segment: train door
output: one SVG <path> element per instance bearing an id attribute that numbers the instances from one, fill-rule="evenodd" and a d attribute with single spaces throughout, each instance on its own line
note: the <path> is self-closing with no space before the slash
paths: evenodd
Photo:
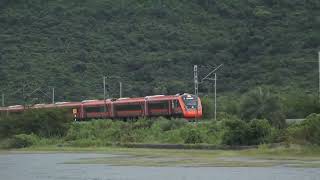
<path id="1" fill-rule="evenodd" d="M 172 114 L 175 116 L 179 116 L 179 118 L 182 114 L 182 111 L 180 103 L 178 99 L 174 99 L 176 100 L 172 100 L 172 105 L 171 103 L 172 110 Z"/>
<path id="2" fill-rule="evenodd" d="M 74 121 L 77 121 L 78 117 L 79 119 L 78 114 L 78 109 L 77 108 L 73 108 L 72 110 Z"/>
<path id="3" fill-rule="evenodd" d="M 72 114 L 74 121 L 77 121 L 81 119 L 82 118 L 81 115 L 81 106 L 77 106 L 79 107 L 72 107 Z"/>

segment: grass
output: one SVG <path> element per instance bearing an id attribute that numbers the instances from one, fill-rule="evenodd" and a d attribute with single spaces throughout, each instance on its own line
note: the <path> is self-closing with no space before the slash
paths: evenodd
<path id="1" fill-rule="evenodd" d="M 241 150 L 178 150 L 156 149 L 138 149 L 130 148 L 108 147 L 90 147 L 86 148 L 70 147 L 44 146 L 34 146 L 28 148 L 16 150 L 4 151 L 0 151 L 0 153 L 83 153 L 92 153 L 111 154 L 116 156 L 108 157 L 103 157 L 87 159 L 80 159 L 64 163 L 71 164 L 106 164 L 116 166 L 152 166 L 157 167 L 168 166 L 191 167 L 264 167 L 281 166 L 292 167 L 315 168 L 320 168 L 320 147 L 308 147 L 296 146 L 272 148 L 267 148 L 263 146 L 257 149 Z"/>

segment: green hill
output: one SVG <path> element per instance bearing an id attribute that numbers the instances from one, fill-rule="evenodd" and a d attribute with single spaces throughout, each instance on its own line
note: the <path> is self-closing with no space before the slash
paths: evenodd
<path id="1" fill-rule="evenodd" d="M 193 92 L 193 64 L 200 65 L 200 76 L 206 75 L 216 65 L 225 64 L 218 75 L 218 91 L 227 93 L 242 92 L 259 85 L 270 85 L 282 90 L 299 88 L 312 92 L 317 89 L 318 75 L 317 52 L 320 46 L 320 1 L 316 0 L 191 0 L 138 0 L 134 1 L 124 0 L 1 0 L 0 5 L 0 92 L 5 93 L 9 104 L 21 103 L 23 98 L 22 87 L 24 86 L 25 94 L 29 94 L 39 86 L 44 93 L 50 94 L 49 87 L 55 87 L 57 100 L 76 100 L 103 97 L 102 76 L 120 76 L 123 83 L 124 96 L 141 96 L 153 94 L 172 94 L 180 92 Z M 110 95 L 114 97 L 118 96 L 118 78 L 108 79 Z M 40 91 L 32 95 L 33 101 L 50 101 Z M 200 92 L 207 92 L 210 88 L 210 84 L 201 84 Z"/>

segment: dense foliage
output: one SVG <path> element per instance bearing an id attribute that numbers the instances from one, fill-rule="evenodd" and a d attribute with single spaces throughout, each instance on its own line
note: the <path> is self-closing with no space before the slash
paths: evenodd
<path id="1" fill-rule="evenodd" d="M 320 144 L 319 140 L 320 114 L 313 114 L 309 116 L 302 123 L 290 125 L 288 128 L 280 129 L 272 126 L 270 121 L 263 119 L 242 120 L 235 116 L 226 114 L 216 121 L 204 121 L 200 123 L 189 123 L 182 119 L 173 119 L 169 120 L 164 118 L 150 119 L 140 119 L 136 121 L 104 120 L 95 120 L 88 122 L 82 122 L 70 123 L 72 118 L 66 117 L 64 112 L 55 110 L 49 110 L 45 111 L 30 111 L 21 115 L 13 116 L 5 116 L 0 119 L 0 148 L 21 148 L 36 145 L 52 145 L 82 147 L 95 146 L 109 146 L 113 145 L 137 143 L 152 144 L 208 144 L 220 146 L 230 145 L 231 146 L 254 145 L 283 142 L 289 143 L 310 144 Z"/>
<path id="2" fill-rule="evenodd" d="M 56 109 L 49 109 L 45 110 L 30 110 L 18 115 L 4 116 L 0 116 L 0 138 L 4 138 L 19 134 L 34 134 L 43 137 L 61 137 L 65 135 L 68 130 L 70 125 L 72 121 L 70 116 L 66 112 L 66 110 Z"/>
<path id="3" fill-rule="evenodd" d="M 254 120 L 249 123 L 240 120 L 235 117 L 230 116 L 218 121 L 206 122 L 199 124 L 193 124 L 181 119 L 175 119 L 169 120 L 164 118 L 150 119 L 141 119 L 137 121 L 126 122 L 117 120 L 96 120 L 88 122 L 76 123 L 71 124 L 67 117 L 62 113 L 56 110 L 49 110 L 45 111 L 32 111 L 16 116 L 5 116 L 0 119 L 0 143 L 2 147 L 25 147 L 33 145 L 50 144 L 67 144 L 73 146 L 108 146 L 114 144 L 139 143 L 145 143 L 152 144 L 156 143 L 173 144 L 197 144 L 202 143 L 218 145 L 249 145 L 272 142 L 271 133 L 272 126 L 265 120 Z"/>
<path id="4" fill-rule="evenodd" d="M 291 138 L 291 141 L 297 141 L 301 143 L 306 142 L 310 144 L 315 144 L 320 145 L 320 115 L 318 114 L 310 114 L 306 119 L 306 120 L 299 124 L 296 124 L 289 128 L 288 127 L 288 132 Z"/>
<path id="5" fill-rule="evenodd" d="M 108 79 L 108 91 L 112 97 L 118 97 L 118 80 L 123 82 L 125 96 L 141 96 L 153 94 L 172 94 L 180 92 L 192 92 L 192 69 L 194 64 L 199 64 L 201 77 L 218 64 L 223 63 L 223 68 L 218 74 L 218 92 L 243 92 L 258 85 L 272 85 L 284 91 L 288 88 L 298 88 L 311 92 L 317 88 L 317 68 L 312 61 L 316 61 L 320 38 L 320 20 L 319 16 L 320 0 L 299 0 L 252 0 L 248 1 L 238 0 L 140 0 L 136 1 L 124 0 L 118 1 L 106 0 L 3 0 L 0 3 L 0 92 L 6 93 L 6 104 L 23 103 L 24 99 L 29 103 L 48 102 L 50 95 L 49 88 L 56 87 L 56 99 L 60 101 L 103 97 L 102 76 L 120 76 L 120 79 L 114 78 Z M 200 85 L 200 92 L 205 93 L 213 87 L 208 82 Z M 40 87 L 41 91 L 31 92 Z"/>
<path id="6" fill-rule="evenodd" d="M 223 118 L 224 114 L 231 114 L 239 117 L 244 120 L 250 121 L 252 119 L 267 119 L 273 126 L 281 128 L 285 127 L 285 119 L 302 119 L 309 115 L 313 113 L 320 113 L 320 99 L 318 94 L 306 94 L 298 90 L 289 90 L 285 92 L 280 92 L 275 88 L 268 87 L 264 86 L 260 86 L 245 93 L 239 94 L 230 94 L 218 97 L 217 102 L 217 115 L 219 118 Z M 209 119 L 214 117 L 214 97 L 210 96 L 202 96 L 203 114 L 205 119 Z"/>

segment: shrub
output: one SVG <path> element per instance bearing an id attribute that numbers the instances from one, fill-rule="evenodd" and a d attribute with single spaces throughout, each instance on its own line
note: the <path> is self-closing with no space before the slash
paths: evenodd
<path id="1" fill-rule="evenodd" d="M 54 109 L 43 109 L 39 110 L 29 110 L 20 115 L 12 115 L 5 117 L 0 120 L 0 137 L 9 137 L 16 134 L 31 134 L 33 133 L 39 136 L 46 137 L 51 137 L 56 136 L 63 137 L 67 132 L 71 123 L 71 119 L 67 111 L 68 110 Z"/>
<path id="2" fill-rule="evenodd" d="M 180 129 L 178 129 L 174 130 L 168 131 L 164 133 L 161 139 L 162 142 L 160 143 L 171 143 L 175 144 L 186 143 L 184 138 L 182 137 Z"/>
<path id="3" fill-rule="evenodd" d="M 134 122 L 132 128 L 135 129 L 147 129 L 151 127 L 153 123 L 153 121 L 149 119 L 143 118 L 139 119 L 138 121 Z"/>
<path id="4" fill-rule="evenodd" d="M 267 120 L 260 120 L 257 119 L 250 121 L 247 134 L 248 133 L 247 137 L 248 139 L 248 144 L 253 145 L 264 143 L 267 143 L 269 137 L 271 133 L 271 126 Z"/>
<path id="5" fill-rule="evenodd" d="M 184 139 L 184 143 L 188 144 L 192 144 L 201 143 L 203 142 L 203 137 L 200 130 L 198 128 L 190 127 L 189 128 L 185 128 L 185 132 L 183 134 Z"/>
<path id="6" fill-rule="evenodd" d="M 129 124 L 127 122 L 127 125 L 128 126 L 124 126 L 126 123 L 120 122 L 114 122 L 110 120 L 94 120 L 94 121 L 83 123 L 73 123 L 70 128 L 65 138 L 65 140 L 69 141 L 73 141 L 83 139 L 102 139 L 105 141 L 116 142 L 120 141 L 121 135 L 121 131 L 126 132 L 128 132 L 128 128 Z"/>
<path id="7" fill-rule="evenodd" d="M 6 138 L 2 139 L 0 139 L 0 149 L 6 149 L 10 148 L 11 144 L 10 146 L 11 140 L 12 139 Z"/>
<path id="8" fill-rule="evenodd" d="M 10 116 L 6 117 L 0 117 L 0 138 L 4 138 L 9 137 L 14 134 L 15 134 L 16 130 L 17 132 L 16 126 L 17 126 L 16 122 L 18 122 L 14 117 Z"/>
<path id="9" fill-rule="evenodd" d="M 295 124 L 289 127 L 287 131 L 288 132 L 289 140 L 290 142 L 301 143 L 308 143 L 320 145 L 320 114 L 312 114 L 308 116 L 305 121 L 304 121 L 299 124 Z"/>
<path id="10" fill-rule="evenodd" d="M 10 137 L 9 143 L 9 147 L 7 148 L 23 148 L 31 146 L 37 143 L 38 139 L 38 137 L 36 135 L 32 134 L 29 135 L 25 134 L 21 134 L 17 135 L 14 135 L 11 139 Z"/>
<path id="11" fill-rule="evenodd" d="M 162 131 L 167 131 L 177 129 L 182 127 L 186 125 L 186 121 L 181 119 L 174 119 L 170 120 L 163 118 L 158 118 L 157 121 L 154 122 L 153 126 L 159 126 Z"/>
<path id="12" fill-rule="evenodd" d="M 222 137 L 222 143 L 228 145 L 246 145 L 248 144 L 247 137 L 248 126 L 244 121 L 237 119 L 234 119 L 230 120 L 226 120 L 223 122 L 223 126 L 225 130 Z"/>
<path id="13" fill-rule="evenodd" d="M 227 120 L 223 120 L 221 129 L 224 129 L 222 136 L 222 142 L 223 144 L 232 145 L 256 145 L 264 143 L 272 142 L 272 141 L 274 137 L 270 137 L 275 134 L 272 134 L 272 129 L 273 129 L 270 124 L 266 119 L 262 120 L 254 119 L 247 123 L 247 122 L 237 119 L 231 119 Z"/>
<path id="14" fill-rule="evenodd" d="M 223 125 L 224 124 L 223 121 L 213 121 L 206 125 L 207 131 L 207 143 L 212 144 L 220 144 L 222 143 L 222 139 L 225 129 Z"/>
<path id="15" fill-rule="evenodd" d="M 267 138 L 266 136 L 266 141 L 270 143 L 275 143 L 286 142 L 288 138 L 287 137 L 286 129 L 282 129 L 271 127 L 270 135 Z"/>
<path id="16" fill-rule="evenodd" d="M 72 121 L 69 113 L 67 109 L 41 109 L 43 110 L 38 110 L 26 111 L 23 116 L 21 120 L 25 121 L 24 127 L 21 127 L 26 131 L 31 131 L 31 132 L 43 137 L 53 137 L 58 136 L 60 137 L 65 136 L 69 128 Z"/>
<path id="17" fill-rule="evenodd" d="M 302 122 L 303 129 L 306 136 L 305 136 L 307 141 L 314 144 L 320 145 L 320 114 L 311 114 L 311 115 L 307 117 L 305 122 Z"/>

